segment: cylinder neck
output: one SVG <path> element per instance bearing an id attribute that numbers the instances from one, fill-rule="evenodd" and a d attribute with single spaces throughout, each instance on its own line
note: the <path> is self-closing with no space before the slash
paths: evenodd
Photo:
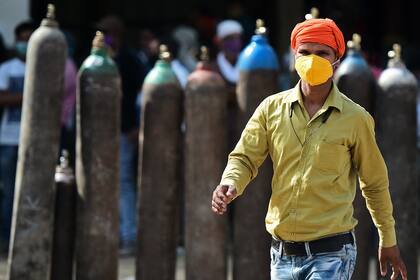
<path id="1" fill-rule="evenodd" d="M 253 35 L 251 41 L 256 43 L 259 44 L 266 44 L 268 43 L 267 39 L 265 35 Z"/>
<path id="2" fill-rule="evenodd" d="M 211 65 L 208 61 L 200 61 L 197 65 L 196 70 L 207 71 L 213 71 L 213 69 Z"/>
<path id="3" fill-rule="evenodd" d="M 315 7 L 312 7 L 310 11 L 311 12 L 305 15 L 305 20 L 316 19 L 319 17 L 319 9 Z"/>
<path id="4" fill-rule="evenodd" d="M 60 167 L 63 168 L 68 168 L 69 166 L 69 152 L 67 150 L 63 150 L 62 154 L 60 158 Z"/>
<path id="5" fill-rule="evenodd" d="M 52 4 L 48 4 L 46 18 L 43 19 L 41 23 L 41 26 L 58 28 L 57 27 L 59 26 L 58 23 L 55 18 L 55 6 Z"/>
<path id="6" fill-rule="evenodd" d="M 170 53 L 168 48 L 165 44 L 161 44 L 159 48 L 160 52 L 159 57 L 161 61 L 165 61 L 169 63 L 172 59 L 172 57 L 171 53 Z"/>
<path id="7" fill-rule="evenodd" d="M 356 33 L 355 32 L 352 36 L 352 40 L 351 40 L 347 42 L 348 54 L 350 56 L 361 56 L 360 51 L 361 53 L 361 43 L 362 39 L 360 35 Z"/>
<path id="8" fill-rule="evenodd" d="M 104 47 L 93 47 L 91 51 L 92 56 L 93 55 L 102 56 L 104 57 L 108 55 L 107 49 Z"/>
<path id="9" fill-rule="evenodd" d="M 92 42 L 92 47 L 91 54 L 102 56 L 106 56 L 108 54 L 107 52 L 107 48 L 105 42 L 105 37 L 103 33 L 99 31 L 97 31 L 94 38 Z"/>
<path id="10" fill-rule="evenodd" d="M 200 55 L 200 61 L 197 65 L 196 70 L 209 71 L 213 70 L 212 69 L 210 61 L 210 57 L 208 48 L 206 46 L 202 46 L 200 49 L 201 54 Z"/>
<path id="11" fill-rule="evenodd" d="M 266 35 L 267 33 L 267 27 L 266 29 L 265 24 L 263 20 L 261 19 L 257 19 L 256 23 L 256 27 L 255 34 L 258 35 Z"/>
<path id="12" fill-rule="evenodd" d="M 168 61 L 164 59 L 159 59 L 156 63 L 156 65 L 154 66 L 159 67 L 168 68 L 172 67 L 170 65 L 170 61 Z"/>
<path id="13" fill-rule="evenodd" d="M 70 166 L 70 161 L 69 156 L 70 158 L 69 152 L 66 150 L 65 149 L 62 153 L 62 154 L 60 157 L 60 163 L 56 168 L 56 173 L 59 173 L 64 174 L 69 176 L 73 176 L 73 171 L 71 167 Z"/>
<path id="14" fill-rule="evenodd" d="M 359 50 L 355 49 L 348 49 L 347 54 L 347 56 L 356 57 L 362 57 L 362 56 Z"/>
<path id="15" fill-rule="evenodd" d="M 393 44 L 393 48 L 392 50 L 388 52 L 389 61 L 388 62 L 388 68 L 406 68 L 406 67 L 404 63 L 401 58 L 401 45 L 399 44 Z"/>

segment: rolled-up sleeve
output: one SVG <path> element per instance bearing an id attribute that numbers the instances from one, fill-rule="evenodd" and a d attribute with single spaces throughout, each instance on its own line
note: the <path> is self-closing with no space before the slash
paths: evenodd
<path id="1" fill-rule="evenodd" d="M 267 113 L 266 108 L 267 100 L 264 100 L 257 108 L 247 124 L 241 135 L 241 137 L 234 150 L 230 153 L 227 165 L 223 173 L 221 181 L 221 185 L 232 185 L 236 188 L 238 195 L 242 194 L 249 182 L 257 176 L 259 167 L 265 159 L 268 153 L 266 117 Z"/>
<path id="2" fill-rule="evenodd" d="M 374 223 L 378 230 L 380 247 L 390 247 L 396 245 L 395 221 L 392 215 L 393 209 L 389 189 L 389 183 L 387 169 L 383 158 L 377 145 L 375 138 L 373 118 L 367 113 L 361 118 L 357 128 L 355 144 L 353 150 L 353 163 L 358 171 L 360 186 L 363 195 L 366 201 L 367 207 L 372 217 Z"/>

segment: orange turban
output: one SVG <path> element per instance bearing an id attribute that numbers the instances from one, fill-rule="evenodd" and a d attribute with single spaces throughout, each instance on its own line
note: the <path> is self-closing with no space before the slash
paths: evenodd
<path id="1" fill-rule="evenodd" d="M 326 18 L 328 19 L 311 19 L 297 24 L 293 30 L 291 34 L 291 47 L 294 51 L 301 43 L 317 43 L 324 44 L 334 49 L 340 58 L 344 55 L 345 51 L 345 43 L 343 35 L 341 31 L 337 26 L 333 20 Z"/>

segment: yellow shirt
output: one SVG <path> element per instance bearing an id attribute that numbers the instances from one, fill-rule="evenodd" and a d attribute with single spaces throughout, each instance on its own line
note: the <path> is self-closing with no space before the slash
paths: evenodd
<path id="1" fill-rule="evenodd" d="M 353 216 L 353 202 L 356 190 L 356 179 L 359 174 L 360 187 L 380 237 L 380 246 L 387 247 L 396 245 L 395 231 L 386 165 L 375 141 L 374 122 L 368 112 L 345 96 L 334 86 L 321 109 L 310 119 L 304 107 L 299 84 L 294 88 L 268 97 L 260 104 L 247 124 L 236 147 L 230 155 L 226 168 L 222 176 L 221 184 L 232 185 L 236 187 L 238 195 L 242 194 L 248 183 L 257 176 L 258 168 L 269 154 L 273 162 L 272 192 L 265 222 L 267 230 L 272 236 L 291 241 L 308 241 L 352 230 L 358 222 Z"/>

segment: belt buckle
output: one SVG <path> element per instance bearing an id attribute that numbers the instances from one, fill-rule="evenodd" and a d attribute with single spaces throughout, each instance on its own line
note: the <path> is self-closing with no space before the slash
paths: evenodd
<path id="1" fill-rule="evenodd" d="M 297 249 L 298 248 L 297 245 L 298 246 L 302 245 L 306 248 L 305 242 L 286 241 L 283 241 L 285 246 L 283 246 L 284 250 L 284 254 L 288 256 L 305 256 L 305 255 L 298 253 L 299 249 L 291 250 L 291 251 L 287 249 L 287 247 L 292 248 L 294 245 Z M 305 252 L 306 256 L 308 255 L 306 250 L 305 248 Z M 290 247 L 288 246 L 289 244 L 290 246 Z"/>

